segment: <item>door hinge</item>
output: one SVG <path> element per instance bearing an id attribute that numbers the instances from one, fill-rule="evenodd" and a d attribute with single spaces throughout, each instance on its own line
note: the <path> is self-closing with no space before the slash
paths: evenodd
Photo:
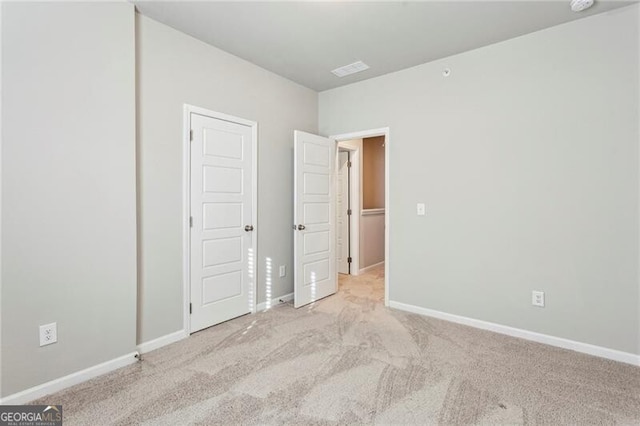
<path id="1" fill-rule="evenodd" d="M 194 217 L 190 216 L 189 221 L 189 226 L 192 227 L 193 227 L 193 218 Z"/>
<path id="2" fill-rule="evenodd" d="M 347 162 L 347 167 L 350 168 L 352 167 L 352 162 L 350 161 Z"/>
<path id="3" fill-rule="evenodd" d="M 347 211 L 347 215 L 352 215 L 352 209 L 348 209 Z"/>
<path id="4" fill-rule="evenodd" d="M 348 257 L 347 260 L 348 263 L 352 263 L 352 257 Z"/>
<path id="5" fill-rule="evenodd" d="M 192 141 L 193 141 L 193 130 L 190 130 L 189 140 Z"/>
<path id="6" fill-rule="evenodd" d="M 189 313 L 192 314 L 192 303 L 190 303 L 189 306 Z"/>

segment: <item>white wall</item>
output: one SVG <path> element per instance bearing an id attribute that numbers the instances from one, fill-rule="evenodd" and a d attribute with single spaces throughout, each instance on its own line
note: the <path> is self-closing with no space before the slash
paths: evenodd
<path id="1" fill-rule="evenodd" d="M 2 397 L 135 351 L 136 297 L 136 243 L 134 49 L 134 7 L 127 3 L 3 3 L 2 8 L 2 264 L 2 367 Z M 39 348 L 38 326 L 57 321 L 59 343 Z"/>
<path id="2" fill-rule="evenodd" d="M 638 205 L 639 79 L 638 6 L 630 6 L 363 82 L 320 93 L 320 133 L 337 134 L 389 126 L 391 135 L 390 156 L 390 253 L 390 300 L 584 342 L 636 354 L 640 353 L 638 252 L 639 212 Z M 532 289 L 546 291 L 547 308 L 531 307 Z M 418 202 L 426 202 L 427 215 L 419 218 L 414 211 Z M 442 77 L 444 67 L 451 67 L 451 77 Z"/>
<path id="3" fill-rule="evenodd" d="M 317 132 L 317 93 L 143 16 L 137 15 L 137 39 L 138 127 L 139 145 L 140 237 L 139 342 L 146 342 L 181 329 L 183 324 L 182 243 L 182 155 L 183 103 L 190 104 L 258 122 L 258 264 L 258 304 L 265 300 L 265 258 L 270 257 L 274 266 L 287 265 L 288 275 L 284 278 L 272 277 L 272 298 L 293 292 L 293 235 L 291 228 L 293 221 L 292 193 L 293 189 L 293 129 Z"/>

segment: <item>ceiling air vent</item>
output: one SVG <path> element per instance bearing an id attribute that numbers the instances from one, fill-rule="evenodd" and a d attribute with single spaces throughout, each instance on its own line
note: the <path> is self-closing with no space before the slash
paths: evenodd
<path id="1" fill-rule="evenodd" d="M 359 61 L 351 64 L 340 67 L 333 70 L 331 72 L 338 77 L 342 77 L 369 69 L 369 66 L 361 61 Z"/>

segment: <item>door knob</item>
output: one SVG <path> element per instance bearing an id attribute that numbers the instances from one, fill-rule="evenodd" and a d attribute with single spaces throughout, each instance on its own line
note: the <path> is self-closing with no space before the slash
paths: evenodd
<path id="1" fill-rule="evenodd" d="M 244 228 L 245 231 L 248 232 L 253 231 L 254 229 L 253 225 L 246 225 Z"/>
<path id="2" fill-rule="evenodd" d="M 300 223 L 297 227 L 298 230 L 303 230 L 307 228 L 303 225 L 301 224 Z"/>

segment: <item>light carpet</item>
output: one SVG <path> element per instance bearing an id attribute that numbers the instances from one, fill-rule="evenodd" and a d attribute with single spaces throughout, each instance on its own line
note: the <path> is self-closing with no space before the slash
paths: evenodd
<path id="1" fill-rule="evenodd" d="M 280 305 L 265 312 L 241 317 L 195 334 L 185 340 L 147 354 L 141 362 L 34 402 L 63 405 L 65 425 L 295 424 L 322 425 L 349 424 L 640 424 L 640 368 L 409 313 L 387 309 L 383 305 L 383 271 L 378 269 L 357 277 L 341 278 L 339 293 L 297 311 L 289 305 Z"/>

